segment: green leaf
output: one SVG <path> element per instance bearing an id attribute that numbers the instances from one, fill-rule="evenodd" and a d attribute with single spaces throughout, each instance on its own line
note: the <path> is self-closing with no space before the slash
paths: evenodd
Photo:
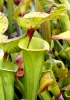
<path id="1" fill-rule="evenodd" d="M 66 6 L 62 5 L 64 6 L 59 6 L 61 5 L 58 6 L 56 7 L 61 9 L 55 11 L 50 14 L 43 12 L 32 12 L 27 14 L 22 17 L 18 17 L 17 20 L 18 25 L 26 29 L 33 28 L 38 28 L 40 25 L 41 24 L 46 21 L 48 20 L 52 20 L 60 18 L 60 15 L 61 17 L 63 13 L 66 12 Z"/>
<path id="2" fill-rule="evenodd" d="M 52 77 L 50 73 L 51 72 L 47 72 L 44 74 L 43 75 L 40 81 L 40 87 L 37 93 L 39 94 L 40 93 L 46 90 L 47 87 L 55 82 L 55 81 Z"/>
<path id="3" fill-rule="evenodd" d="M 8 37 L 4 35 L 0 35 L 0 42 L 6 41 L 8 38 Z"/>
<path id="4" fill-rule="evenodd" d="M 0 11 L 0 36 L 2 34 L 7 30 L 8 26 L 8 20 L 6 16 L 2 13 Z"/>
<path id="5" fill-rule="evenodd" d="M 18 67 L 15 63 L 6 61 L 6 62 L 3 63 L 3 67 L 0 68 L 0 70 L 11 71 L 12 72 L 16 72 L 18 68 Z"/>
<path id="6" fill-rule="evenodd" d="M 12 53 L 19 52 L 21 50 L 18 46 L 18 42 L 25 37 L 20 37 L 22 36 L 18 37 L 15 38 L 2 41 L 0 41 L 0 49 L 1 49 L 5 52 Z"/>
<path id="7" fill-rule="evenodd" d="M 59 19 L 63 17 L 67 11 L 67 9 L 66 5 L 59 5 L 61 4 L 57 5 L 56 6 L 54 10 L 51 10 L 49 18 L 51 20 Z"/>
<path id="8" fill-rule="evenodd" d="M 16 20 L 19 15 L 25 13 L 25 12 L 29 6 L 31 1 L 32 0 L 22 0 L 21 2 L 15 11 L 13 15 L 13 19 Z"/>
<path id="9" fill-rule="evenodd" d="M 61 40 L 59 39 L 66 40 L 70 41 L 70 31 L 68 29 L 68 31 L 60 33 L 59 35 L 52 36 L 51 39 L 56 40 L 54 39 Z"/>
<path id="10" fill-rule="evenodd" d="M 42 12 L 31 12 L 33 13 L 29 13 L 25 15 L 22 17 L 20 17 L 17 19 L 18 25 L 26 29 L 28 29 L 32 27 L 32 28 L 36 28 L 40 26 L 39 25 L 45 21 L 45 20 L 49 15 L 49 14 Z"/>

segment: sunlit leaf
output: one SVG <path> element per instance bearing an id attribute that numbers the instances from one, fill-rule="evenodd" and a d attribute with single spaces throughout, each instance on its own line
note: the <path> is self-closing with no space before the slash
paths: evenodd
<path id="1" fill-rule="evenodd" d="M 50 9 L 50 13 L 49 11 L 50 15 L 53 10 L 53 12 L 51 18 L 51 20 L 53 16 L 54 18 L 55 19 L 60 18 L 61 17 L 60 13 L 62 12 L 63 14 L 63 11 L 67 11 L 67 7 L 65 5 L 61 4 L 62 5 L 58 5 L 53 1 L 55 0 L 38 0 L 40 3 L 45 12 L 48 12 Z M 51 9 L 54 8 L 56 10 Z"/>
<path id="2" fill-rule="evenodd" d="M 52 77 L 50 73 L 51 72 L 46 72 L 48 73 L 45 73 L 42 77 L 40 81 L 40 87 L 37 93 L 39 94 L 40 93 L 46 90 L 47 87 L 55 82 L 55 81 Z"/>
<path id="3" fill-rule="evenodd" d="M 17 19 L 18 25 L 26 29 L 28 29 L 32 27 L 32 28 L 36 28 L 40 26 L 39 25 L 45 21 L 45 20 L 49 15 L 49 14 L 42 12 L 31 12 L 33 13 L 29 13 L 25 15 L 22 17 L 20 17 Z"/>
<path id="4" fill-rule="evenodd" d="M 8 37 L 4 35 L 0 35 L 0 42 L 6 41 L 8 38 Z"/>
<path id="5" fill-rule="evenodd" d="M 8 22 L 7 18 L 4 14 L 0 12 L 0 34 L 2 34 L 7 30 L 8 26 Z"/>
<path id="6" fill-rule="evenodd" d="M 63 17 L 67 11 L 67 7 L 64 5 L 56 5 L 55 10 L 52 10 L 50 13 L 49 19 L 52 20 L 59 19 Z"/>
<path id="7" fill-rule="evenodd" d="M 1 49 L 5 52 L 11 53 L 18 52 L 21 50 L 18 46 L 18 42 L 23 38 L 25 37 L 16 37 L 16 38 L 4 40 L 5 41 L 0 41 L 0 49 Z"/>
<path id="8" fill-rule="evenodd" d="M 19 15 L 25 13 L 25 12 L 30 4 L 31 0 L 22 0 L 21 2 L 15 11 L 13 15 L 13 19 L 16 20 Z"/>
<path id="9" fill-rule="evenodd" d="M 29 13 L 25 15 L 22 17 L 18 17 L 17 19 L 18 25 L 26 29 L 33 28 L 38 28 L 40 25 L 41 24 L 46 21 L 48 20 L 52 20 L 57 19 L 61 16 L 62 16 L 63 13 L 66 12 L 66 6 L 62 6 L 64 7 L 61 7 L 61 9 L 55 11 L 50 14 L 43 12 L 35 12 Z"/>
<path id="10" fill-rule="evenodd" d="M 52 36 L 51 39 L 56 40 L 54 39 L 61 40 L 59 39 L 66 40 L 70 41 L 70 31 L 68 29 L 68 31 L 61 33 L 58 35 Z"/>

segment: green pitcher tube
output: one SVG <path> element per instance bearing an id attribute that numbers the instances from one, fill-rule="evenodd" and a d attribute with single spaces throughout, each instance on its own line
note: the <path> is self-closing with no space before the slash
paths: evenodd
<path id="1" fill-rule="evenodd" d="M 5 100 L 14 100 L 14 74 L 11 72 L 5 71 L 1 71 L 2 79 L 2 81 L 4 89 L 5 96 Z"/>
<path id="2" fill-rule="evenodd" d="M 5 100 L 14 100 L 14 72 L 17 71 L 18 68 L 17 65 L 11 62 L 7 62 L 9 61 L 5 62 L 4 61 L 3 66 L 4 67 L 0 68 L 0 74 L 2 81 L 3 89 L 5 97 Z"/>
<path id="3" fill-rule="evenodd" d="M 5 100 L 4 89 L 3 88 L 2 79 L 0 75 L 0 98 L 1 100 Z"/>
<path id="4" fill-rule="evenodd" d="M 24 49 L 23 50 L 23 54 L 24 64 L 24 85 L 25 93 L 24 96 L 25 94 L 25 99 L 30 100 L 36 100 L 37 98 L 37 94 L 39 83 L 39 81 L 40 77 L 43 64 L 44 60 L 44 57 L 45 51 L 49 50 L 49 45 L 46 41 L 39 38 L 33 37 L 29 45 L 29 48 L 26 48 L 25 41 L 24 40 L 20 40 L 19 44 L 18 44 L 20 48 Z"/>

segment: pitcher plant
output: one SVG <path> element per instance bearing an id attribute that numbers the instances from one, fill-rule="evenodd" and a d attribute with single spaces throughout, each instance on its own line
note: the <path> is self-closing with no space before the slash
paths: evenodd
<path id="1" fill-rule="evenodd" d="M 14 72 L 16 72 L 18 68 L 18 67 L 13 61 L 9 61 L 9 59 L 12 53 L 14 53 L 18 52 L 22 50 L 23 51 L 24 69 L 24 83 L 23 81 L 24 89 L 24 99 L 29 100 L 37 100 L 38 91 L 39 87 L 39 83 L 41 76 L 42 72 L 42 68 L 45 60 L 44 58 L 46 53 L 48 52 L 50 47 L 49 46 L 48 42 L 44 40 L 39 38 L 33 37 L 34 32 L 38 29 L 39 29 L 41 24 L 46 21 L 49 20 L 54 20 L 62 17 L 63 16 L 62 13 L 66 13 L 67 9 L 65 5 L 56 5 L 56 10 L 55 10 L 49 14 L 44 12 L 32 12 L 27 14 L 22 17 L 18 17 L 19 13 L 15 14 L 18 9 L 15 11 L 14 16 L 14 20 L 16 20 L 19 26 L 20 26 L 27 31 L 26 35 L 24 36 L 20 36 L 13 39 L 8 39 L 8 37 L 2 34 L 7 30 L 8 26 L 8 22 L 7 18 L 4 14 L 0 13 L 0 27 L 1 25 L 0 32 L 0 48 L 2 51 L 1 50 L 0 63 L 0 87 L 1 93 L 0 91 L 1 96 L 1 100 L 14 100 Z M 51 77 L 52 83 L 54 83 L 54 81 Z M 28 7 L 30 3 L 30 0 L 28 2 Z M 43 92 L 49 94 L 49 96 L 50 96 L 49 92 Z M 56 71 L 56 73 L 58 77 L 58 73 Z M 51 97 L 49 97 L 49 100 L 51 100 Z M 51 91 L 50 89 L 52 88 L 49 88 L 50 92 Z M 21 7 L 20 5 L 19 8 Z M 21 13 L 23 12 L 22 10 Z M 51 76 L 50 74 L 49 76 Z M 9 92 L 10 91 L 12 92 Z"/>

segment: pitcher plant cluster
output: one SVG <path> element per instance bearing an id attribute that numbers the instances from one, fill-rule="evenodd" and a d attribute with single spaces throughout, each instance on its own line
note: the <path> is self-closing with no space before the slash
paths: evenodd
<path id="1" fill-rule="evenodd" d="M 70 54 L 69 56 L 70 50 L 70 0 L 0 0 L 0 100 L 70 100 Z"/>

